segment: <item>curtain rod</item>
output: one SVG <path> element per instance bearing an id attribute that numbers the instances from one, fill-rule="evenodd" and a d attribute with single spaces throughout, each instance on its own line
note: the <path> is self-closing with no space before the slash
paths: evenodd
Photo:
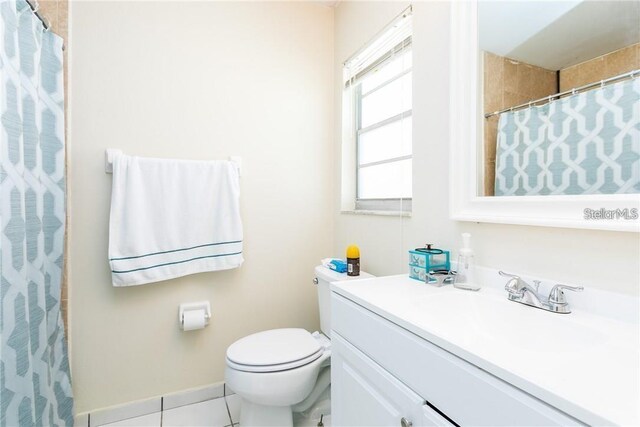
<path id="1" fill-rule="evenodd" d="M 603 86 L 612 82 L 629 78 L 640 77 L 640 68 L 629 72 L 625 73 L 599 81 L 561 92 L 534 100 L 512 107 L 490 113 L 484 115 L 485 119 L 506 112 L 517 110 L 525 107 L 529 107 L 539 102 L 543 101 L 550 102 L 553 98 L 557 98 L 569 94 L 574 94 L 578 92 L 598 86 Z"/>

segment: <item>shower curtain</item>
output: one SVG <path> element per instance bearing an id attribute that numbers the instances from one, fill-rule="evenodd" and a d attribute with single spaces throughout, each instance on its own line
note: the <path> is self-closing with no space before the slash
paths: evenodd
<path id="1" fill-rule="evenodd" d="M 73 426 L 73 405 L 67 351 L 60 308 L 65 218 L 64 141 L 64 110 L 62 60 L 62 41 L 57 35 L 45 30 L 24 0 L 0 0 L 0 122 L 0 268 L 1 272 L 0 299 L 0 426 Z"/>
<path id="2" fill-rule="evenodd" d="M 495 196 L 611 194 L 640 193 L 640 76 L 632 79 L 580 93 L 539 106 L 535 106 L 512 112 L 500 114 L 497 144 L 495 191 Z"/>

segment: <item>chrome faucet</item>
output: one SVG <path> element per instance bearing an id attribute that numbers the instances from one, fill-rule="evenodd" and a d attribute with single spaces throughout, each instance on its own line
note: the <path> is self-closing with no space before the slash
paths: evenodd
<path id="1" fill-rule="evenodd" d="M 572 313 L 568 304 L 563 290 L 580 291 L 584 289 L 582 286 L 576 287 L 560 284 L 556 284 L 551 291 L 548 298 L 540 297 L 538 292 L 540 281 L 534 280 L 534 286 L 530 285 L 518 276 L 500 271 L 499 274 L 504 277 L 510 277 L 505 285 L 505 289 L 508 293 L 508 299 L 512 301 L 538 308 L 556 313 L 567 314 Z"/>
<path id="2" fill-rule="evenodd" d="M 448 284 L 454 283 L 455 277 L 455 271 L 445 270 L 431 270 L 426 273 L 425 278 L 425 283 L 433 285 L 439 287 Z"/>

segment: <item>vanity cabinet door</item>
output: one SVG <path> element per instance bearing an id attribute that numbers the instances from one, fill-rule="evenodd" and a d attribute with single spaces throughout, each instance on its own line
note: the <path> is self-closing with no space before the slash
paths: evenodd
<path id="1" fill-rule="evenodd" d="M 451 426 L 457 426 L 457 424 L 453 424 L 448 420 L 442 416 L 432 408 L 426 404 L 422 409 L 423 413 L 423 420 L 422 425 L 430 427 Z"/>
<path id="2" fill-rule="evenodd" d="M 332 424 L 339 426 L 396 426 L 400 427 L 441 426 L 451 426 L 447 421 L 425 403 L 423 399 L 353 346 L 333 331 L 332 336 Z"/>
<path id="3" fill-rule="evenodd" d="M 427 400 L 457 424 L 468 426 L 558 426 L 583 425 L 577 420 L 523 391 L 372 312 L 333 292 L 332 299 L 332 334 L 340 336 L 387 373 Z"/>

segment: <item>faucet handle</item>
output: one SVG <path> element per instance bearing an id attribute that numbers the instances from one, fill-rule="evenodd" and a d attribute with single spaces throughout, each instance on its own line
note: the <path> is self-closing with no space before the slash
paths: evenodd
<path id="1" fill-rule="evenodd" d="M 556 284 L 552 289 L 549 295 L 548 302 L 556 304 L 566 304 L 567 302 L 563 290 L 579 291 L 583 291 L 585 287 L 579 286 L 575 287 L 561 284 Z"/>
<path id="2" fill-rule="evenodd" d="M 511 274 L 501 271 L 499 271 L 499 274 L 504 277 L 508 277 L 510 278 L 505 285 L 505 289 L 509 294 L 513 295 L 522 296 L 524 291 L 521 285 L 521 279 L 519 276 Z"/>
<path id="3" fill-rule="evenodd" d="M 504 272 L 505 271 L 499 271 L 499 274 L 504 277 L 507 277 L 514 278 L 518 280 L 520 280 L 520 277 L 516 275 Z"/>

